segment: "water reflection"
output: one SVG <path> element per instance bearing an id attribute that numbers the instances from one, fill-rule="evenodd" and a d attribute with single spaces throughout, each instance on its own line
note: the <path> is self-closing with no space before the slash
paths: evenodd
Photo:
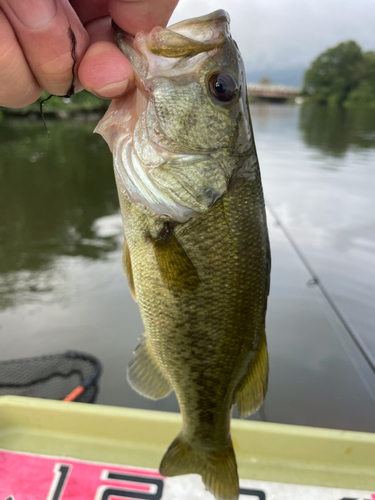
<path id="1" fill-rule="evenodd" d="M 344 155 L 349 147 L 356 146 L 362 148 L 375 148 L 375 113 L 370 109 L 348 109 L 337 107 L 302 106 L 300 112 L 299 128 L 303 139 L 307 145 L 320 149 L 323 153 L 339 157 Z"/>
<path id="2" fill-rule="evenodd" d="M 49 277 L 52 271 L 52 265 L 57 256 L 80 256 L 91 259 L 100 259 L 118 247 L 118 237 L 102 233 L 95 222 L 98 218 L 112 214 L 119 209 L 109 150 L 104 142 L 92 133 L 95 123 L 75 121 L 50 121 L 51 139 L 46 153 L 47 134 L 42 124 L 30 120 L 2 120 L 0 127 L 0 309 L 22 300 L 22 292 L 35 293 L 51 290 L 53 281 Z"/>
<path id="3" fill-rule="evenodd" d="M 375 210 L 374 203 L 375 181 L 375 110 L 343 110 L 328 108 L 301 108 L 290 106 L 284 107 L 275 108 L 275 115 L 265 126 L 263 119 L 258 122 L 257 108 L 253 109 L 254 129 L 260 160 L 266 200 L 314 271 L 329 294 L 359 345 L 375 367 L 375 318 L 374 311 L 375 289 L 375 252 Z"/>

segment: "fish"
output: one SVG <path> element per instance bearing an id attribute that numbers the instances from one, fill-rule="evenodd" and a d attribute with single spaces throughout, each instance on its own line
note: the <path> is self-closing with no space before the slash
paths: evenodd
<path id="1" fill-rule="evenodd" d="M 138 303 L 145 329 L 128 368 L 128 382 L 138 393 L 154 400 L 165 397 L 174 389 L 182 413 L 183 427 L 162 458 L 159 471 L 164 477 L 199 473 L 206 488 L 219 500 L 234 500 L 239 498 L 239 482 L 235 454 L 230 433 L 231 410 L 236 403 L 240 417 L 246 417 L 256 411 L 263 402 L 267 390 L 268 364 L 265 319 L 270 281 L 270 251 L 262 183 L 247 99 L 245 69 L 237 44 L 231 37 L 229 15 L 222 9 L 207 15 L 183 21 L 166 28 L 160 27 L 131 36 L 114 24 L 115 37 L 121 50 L 133 66 L 137 90 L 113 101 L 95 130 L 103 136 L 111 149 L 125 235 L 123 262 L 131 293 Z"/>

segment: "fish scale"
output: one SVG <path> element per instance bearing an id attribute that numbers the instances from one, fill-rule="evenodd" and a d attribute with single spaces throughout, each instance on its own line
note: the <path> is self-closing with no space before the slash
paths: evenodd
<path id="1" fill-rule="evenodd" d="M 240 379 L 247 374 L 249 362 L 248 357 L 249 352 L 255 352 L 258 340 L 264 329 L 264 305 L 267 293 L 264 277 L 268 263 L 264 249 L 268 246 L 267 233 L 263 230 L 264 218 L 263 199 L 259 179 L 257 183 L 241 181 L 206 214 L 176 229 L 176 234 L 197 270 L 202 284 L 194 295 L 186 294 L 182 297 L 165 287 L 152 246 L 144 244 L 144 236 L 147 232 L 147 217 L 138 211 L 125 196 L 120 201 L 127 215 L 125 223 L 125 234 L 131 253 L 136 291 L 146 331 L 154 351 L 175 389 L 187 429 L 206 429 L 207 415 L 221 415 L 215 426 L 210 425 L 210 441 L 225 442 L 228 437 L 228 421 L 233 399 L 233 392 Z M 192 372 L 200 383 L 198 392 L 190 382 Z M 255 252 L 259 253 L 259 259 L 248 259 Z M 241 205 L 241 198 L 253 201 Z M 241 364 L 239 360 L 241 352 L 245 354 Z M 200 403 L 203 397 L 207 401 L 203 407 Z M 259 211 L 258 216 L 254 218 L 254 211 Z M 147 269 L 143 265 L 144 261 L 148 263 Z"/>

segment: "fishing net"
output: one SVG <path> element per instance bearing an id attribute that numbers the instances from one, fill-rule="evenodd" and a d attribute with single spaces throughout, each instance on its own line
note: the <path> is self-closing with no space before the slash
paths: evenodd
<path id="1" fill-rule="evenodd" d="M 102 370 L 100 361 L 92 355 L 74 351 L 69 351 L 64 353 L 12 360 L 0 361 L 0 396 L 7 395 L 12 395 L 91 403 L 95 402 L 99 390 L 98 381 Z"/>

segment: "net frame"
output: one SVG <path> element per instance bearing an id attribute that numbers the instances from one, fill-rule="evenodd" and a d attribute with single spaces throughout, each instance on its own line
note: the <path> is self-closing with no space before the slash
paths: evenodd
<path id="1" fill-rule="evenodd" d="M 63 353 L 51 354 L 33 357 L 7 360 L 0 361 L 0 395 L 15 395 L 48 399 L 63 400 L 80 386 L 80 391 L 76 392 L 77 396 L 73 400 L 78 402 L 95 403 L 99 390 L 98 382 L 102 372 L 102 365 L 98 358 L 90 354 L 78 351 L 69 350 Z"/>

